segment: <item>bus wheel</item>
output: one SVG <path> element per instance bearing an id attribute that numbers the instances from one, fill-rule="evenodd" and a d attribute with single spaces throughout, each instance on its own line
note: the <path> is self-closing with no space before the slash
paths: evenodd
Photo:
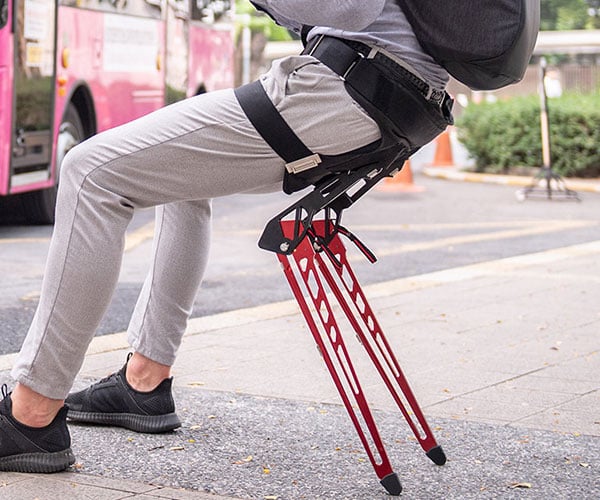
<path id="1" fill-rule="evenodd" d="M 55 184 L 50 188 L 30 192 L 22 194 L 22 202 L 23 210 L 26 220 L 32 224 L 53 224 L 55 219 L 55 208 L 57 195 L 60 166 L 66 154 L 76 145 L 85 139 L 85 130 L 78 113 L 74 105 L 70 103 L 66 108 L 59 129 L 55 159 L 56 157 L 56 167 Z"/>

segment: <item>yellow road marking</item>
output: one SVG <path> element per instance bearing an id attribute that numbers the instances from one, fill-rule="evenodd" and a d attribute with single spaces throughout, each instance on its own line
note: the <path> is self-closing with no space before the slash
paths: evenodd
<path id="1" fill-rule="evenodd" d="M 356 233 L 372 231 L 387 231 L 391 232 L 406 231 L 420 231 L 436 229 L 502 228 L 506 227 L 514 229 L 448 237 L 425 242 L 402 244 L 392 248 L 377 250 L 377 255 L 381 257 L 399 254 L 478 242 L 500 240 L 526 236 L 543 234 L 598 225 L 598 222 L 580 220 L 572 221 L 550 220 L 533 221 L 491 222 L 469 223 L 413 224 L 369 225 L 354 225 L 353 229 Z M 146 241 L 153 238 L 154 230 L 154 220 L 126 235 L 125 252 L 130 251 Z M 0 240 L 1 244 L 46 243 L 50 238 L 9 238 Z M 252 230 L 228 231 L 216 231 L 215 234 L 240 235 L 259 235 L 260 231 Z"/>
<path id="2" fill-rule="evenodd" d="M 147 240 L 153 238 L 154 232 L 154 221 L 152 221 L 132 232 L 127 234 L 126 238 L 124 251 L 127 252 L 138 246 Z"/>
<path id="3" fill-rule="evenodd" d="M 152 221 L 126 235 L 125 248 L 125 252 L 129 251 L 138 246 L 145 241 L 153 237 L 154 229 L 154 221 Z M 0 238 L 0 244 L 8 245 L 9 244 L 20 244 L 43 243 L 47 243 L 50 241 L 50 237 L 41 237 L 37 238 L 26 237 L 22 238 Z"/>
<path id="4" fill-rule="evenodd" d="M 592 221 L 538 221 L 535 225 L 527 226 L 521 229 L 516 229 L 450 237 L 424 242 L 400 245 L 391 249 L 383 249 L 377 250 L 377 256 L 383 256 L 394 255 L 411 252 L 478 242 L 500 240 L 556 232 L 568 229 L 575 229 L 599 224 Z"/>
<path id="5" fill-rule="evenodd" d="M 0 244 L 13 244 L 34 243 L 45 243 L 50 241 L 50 237 L 36 238 L 28 237 L 23 238 L 0 238 Z"/>
<path id="6" fill-rule="evenodd" d="M 356 233 L 371 232 L 381 232 L 428 231 L 438 229 L 471 229 L 504 228 L 529 227 L 541 225 L 553 226 L 548 232 L 555 231 L 554 227 L 559 223 L 563 229 L 576 228 L 596 225 L 600 224 L 599 222 L 593 221 L 577 220 L 573 221 L 557 220 L 523 220 L 519 221 L 512 221 L 449 223 L 431 223 L 415 224 L 411 223 L 389 224 L 348 224 L 347 227 Z M 232 230 L 216 229 L 212 232 L 216 235 L 239 236 L 252 236 L 257 237 L 262 234 L 262 229 L 246 229 Z"/>

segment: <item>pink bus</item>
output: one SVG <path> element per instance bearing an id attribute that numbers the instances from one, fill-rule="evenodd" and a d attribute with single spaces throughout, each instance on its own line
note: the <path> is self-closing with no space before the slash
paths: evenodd
<path id="1" fill-rule="evenodd" d="M 0 196 L 15 195 L 20 198 L 25 216 L 32 223 L 52 223 L 61 160 L 71 147 L 91 135 L 131 120 L 176 100 L 202 92 L 233 86 L 234 46 L 231 9 L 229 0 L 0 0 Z"/>

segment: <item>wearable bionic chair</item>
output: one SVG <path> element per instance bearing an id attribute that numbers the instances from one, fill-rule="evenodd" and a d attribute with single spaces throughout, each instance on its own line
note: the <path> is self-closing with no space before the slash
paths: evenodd
<path id="1" fill-rule="evenodd" d="M 349 263 L 341 236 L 354 243 L 370 262 L 377 260 L 368 248 L 341 224 L 342 213 L 382 179 L 394 175 L 412 152 L 406 143 L 387 135 L 367 153 L 363 150 L 332 158 L 321 158 L 305 148 L 293 132 L 284 139 L 263 136 L 288 163 L 288 173 L 310 173 L 316 162 L 328 163 L 327 174 L 316 179 L 305 178 L 306 184 L 314 184 L 314 189 L 269 221 L 259 241 L 259 247 L 276 253 L 290 286 L 380 482 L 391 495 L 399 495 L 402 489 L 398 475 L 394 472 L 343 338 L 343 333 L 335 318 L 330 296 L 337 302 L 427 456 L 438 466 L 446 462 L 445 454 L 436 441 L 385 336 Z M 265 115 L 264 110 L 272 105 L 257 83 L 237 90 L 238 100 L 261 134 L 274 130 L 279 134 L 288 127 L 277 112 Z"/>
<path id="2" fill-rule="evenodd" d="M 381 179 L 397 169 L 393 160 L 390 164 L 368 164 L 346 174 L 340 174 L 319 185 L 311 192 L 272 219 L 267 225 L 259 241 L 260 248 L 275 252 L 282 265 L 286 277 L 374 469 L 381 483 L 390 494 L 397 495 L 402 491 L 400 480 L 392 467 L 344 341 L 342 332 L 336 320 L 328 294 L 329 289 L 341 308 L 424 451 L 435 464 L 442 465 L 447 461 L 443 451 L 437 443 L 385 336 L 349 263 L 341 236 L 349 238 L 372 263 L 376 260 L 371 251 L 341 224 L 342 211 L 351 205 Z M 358 189 L 353 195 L 349 192 L 358 185 Z"/>

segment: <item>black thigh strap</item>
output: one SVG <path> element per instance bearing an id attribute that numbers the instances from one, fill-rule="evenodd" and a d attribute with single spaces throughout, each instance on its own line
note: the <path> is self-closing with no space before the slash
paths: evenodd
<path id="1" fill-rule="evenodd" d="M 287 163 L 292 163 L 300 159 L 314 155 L 298 137 L 280 114 L 266 93 L 260 81 L 255 82 L 236 88 L 234 92 L 245 114 L 261 136 L 278 155 Z"/>

